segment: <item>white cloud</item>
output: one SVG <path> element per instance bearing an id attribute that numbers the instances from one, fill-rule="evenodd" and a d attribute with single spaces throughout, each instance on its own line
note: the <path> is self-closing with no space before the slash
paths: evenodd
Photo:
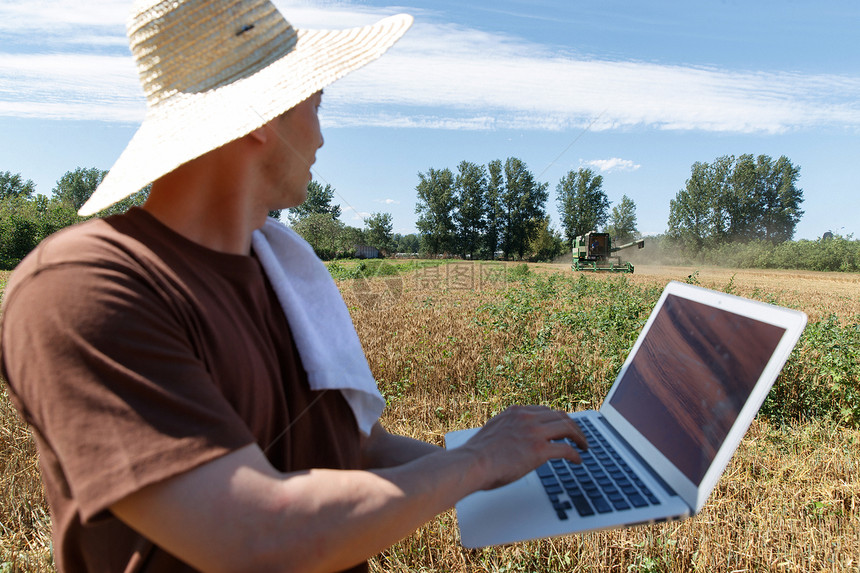
<path id="1" fill-rule="evenodd" d="M 349 219 L 353 221 L 359 221 L 364 222 L 367 218 L 371 216 L 371 213 L 367 212 L 360 211 L 350 206 L 346 206 L 342 208 L 342 213 L 345 219 L 347 215 L 350 215 Z"/>
<path id="2" fill-rule="evenodd" d="M 608 159 L 602 159 L 583 161 L 581 163 L 586 166 L 593 167 L 602 172 L 625 171 L 634 171 L 639 169 L 642 165 L 636 164 L 632 161 L 619 158 L 612 158 Z"/>
<path id="3" fill-rule="evenodd" d="M 395 205 L 400 204 L 400 201 L 398 200 L 388 198 L 386 199 L 379 199 L 375 200 L 375 202 L 382 203 L 386 205 Z"/>
<path id="4" fill-rule="evenodd" d="M 443 33 L 419 35 L 375 64 L 344 79 L 328 91 L 345 115 L 358 119 L 345 104 L 350 101 L 364 115 L 371 108 L 370 121 L 380 125 L 437 127 L 467 129 L 490 129 L 495 128 L 557 130 L 582 128 L 594 121 L 591 129 L 600 130 L 642 125 L 668 129 L 732 132 L 782 132 L 790 129 L 824 125 L 860 127 L 860 108 L 854 96 L 860 89 L 860 77 L 747 72 L 643 63 L 578 59 L 546 53 L 542 47 L 523 44 L 513 49 L 509 40 L 463 32 L 461 39 L 451 30 L 445 38 Z M 451 48 L 445 53 L 440 53 L 439 43 Z"/>
<path id="5" fill-rule="evenodd" d="M 756 72 L 580 58 L 510 36 L 480 31 L 453 24 L 438 24 L 426 16 L 384 58 L 327 88 L 323 119 L 324 126 L 377 126 L 432 129 L 488 130 L 498 129 L 545 130 L 593 129 L 602 130 L 647 126 L 663 129 L 747 133 L 771 133 L 825 126 L 860 130 L 860 77 L 843 75 L 807 75 L 783 72 Z M 143 101 L 131 57 L 115 48 L 124 42 L 124 22 L 129 4 L 124 0 L 91 0 L 85 3 L 70 0 L 0 3 L 0 33 L 19 41 L 31 32 L 43 33 L 52 49 L 61 53 L 23 53 L 18 49 L 0 55 L 0 115 L 133 122 L 143 119 Z M 337 2 L 326 3 L 324 12 L 311 3 L 278 1 L 294 24 L 301 27 L 344 27 L 368 23 L 392 12 Z"/>
<path id="6" fill-rule="evenodd" d="M 128 57 L 76 54 L 3 54 L 0 58 L 0 114 L 22 117 L 38 117 L 56 119 L 98 119 L 117 122 L 137 122 L 143 119 L 145 103 L 137 81 L 133 64 Z"/>
<path id="7" fill-rule="evenodd" d="M 0 32 L 23 32 L 44 31 L 80 27 L 105 26 L 117 28 L 120 34 L 124 34 L 126 17 L 131 4 L 125 0 L 89 0 L 82 2 L 75 0 L 39 0 L 37 1 L 5 1 L 0 4 Z"/>

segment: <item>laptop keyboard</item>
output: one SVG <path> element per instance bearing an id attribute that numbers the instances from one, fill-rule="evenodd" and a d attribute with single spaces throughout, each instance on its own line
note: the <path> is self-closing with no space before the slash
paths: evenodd
<path id="1" fill-rule="evenodd" d="M 571 441 L 567 440 L 581 455 L 583 464 L 575 464 L 563 459 L 551 459 L 536 470 L 559 519 L 566 520 L 571 509 L 575 509 L 580 516 L 586 516 L 625 510 L 659 504 L 659 500 L 601 434 L 596 431 L 592 421 L 580 418 L 577 422 L 588 440 L 590 450 L 582 451 Z"/>

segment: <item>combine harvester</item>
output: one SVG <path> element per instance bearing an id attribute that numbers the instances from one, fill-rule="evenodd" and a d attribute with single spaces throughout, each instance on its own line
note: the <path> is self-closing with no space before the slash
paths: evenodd
<path id="1" fill-rule="evenodd" d="M 612 254 L 621 250 L 635 246 L 640 249 L 644 247 L 644 239 L 632 242 L 616 247 L 612 247 L 610 234 L 606 233 L 600 233 L 592 231 L 576 237 L 573 247 L 573 258 L 572 269 L 578 271 L 586 270 L 593 271 L 602 271 L 634 273 L 634 267 L 630 262 L 622 263 L 620 256 Z"/>

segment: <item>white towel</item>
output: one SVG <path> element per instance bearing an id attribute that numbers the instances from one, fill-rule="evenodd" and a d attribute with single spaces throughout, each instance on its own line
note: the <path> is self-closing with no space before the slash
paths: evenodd
<path id="1" fill-rule="evenodd" d="M 295 232 L 275 219 L 269 218 L 262 228 L 252 234 L 253 249 L 269 279 L 284 310 L 312 390 L 340 390 L 351 408 L 361 431 L 367 435 L 384 409 L 385 402 L 372 375 L 348 310 L 338 289 L 327 269 L 314 252 L 311 246 Z"/>

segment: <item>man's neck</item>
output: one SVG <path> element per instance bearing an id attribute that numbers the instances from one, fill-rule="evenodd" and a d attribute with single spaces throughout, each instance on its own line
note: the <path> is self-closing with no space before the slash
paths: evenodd
<path id="1" fill-rule="evenodd" d="M 267 212 L 265 208 L 257 203 L 253 189 L 255 181 L 235 154 L 225 157 L 221 154 L 211 153 L 197 159 L 154 182 L 148 199 L 143 208 L 162 223 L 179 234 L 203 246 L 220 252 L 244 255 L 250 254 L 252 232 L 263 225 Z"/>

